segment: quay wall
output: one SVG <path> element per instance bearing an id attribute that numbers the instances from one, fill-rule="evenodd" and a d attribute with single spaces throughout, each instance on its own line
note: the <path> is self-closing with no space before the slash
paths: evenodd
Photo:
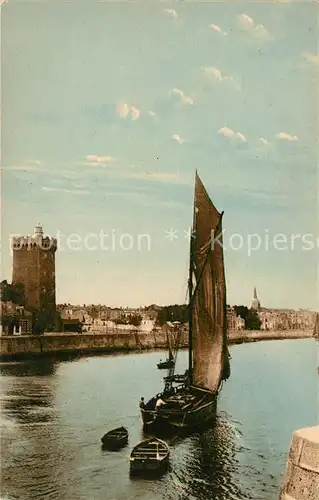
<path id="1" fill-rule="evenodd" d="M 313 338 L 313 331 L 311 330 L 258 330 L 254 331 L 244 330 L 230 330 L 228 333 L 229 344 L 238 344 L 242 343 L 263 341 L 270 340 L 281 340 L 296 339 Z"/>
<path id="2" fill-rule="evenodd" d="M 48 354 L 63 353 L 75 354 L 111 352 L 118 351 L 129 351 L 162 348 L 166 348 L 167 344 L 167 338 L 164 332 L 149 333 L 141 332 L 117 333 L 75 334 L 55 333 L 53 334 L 38 335 L 4 336 L 0 337 L 1 340 L 0 359 L 17 358 L 22 358 L 28 356 L 39 356 Z M 186 347 L 185 335 L 181 343 L 181 347 Z"/>
<path id="3" fill-rule="evenodd" d="M 30 335 L 0 336 L 0 359 L 9 359 L 48 355 L 58 353 L 83 354 L 122 351 L 129 351 L 162 348 L 166 349 L 167 343 L 166 333 L 164 331 L 152 332 L 131 331 L 131 332 L 112 332 L 107 333 L 73 334 L 58 333 L 41 335 Z M 238 344 L 266 340 L 308 338 L 312 337 L 312 332 L 292 330 L 292 331 L 271 332 L 253 331 L 229 331 L 229 344 Z M 187 332 L 183 332 L 180 346 L 185 348 L 188 345 Z"/>
<path id="4" fill-rule="evenodd" d="M 279 500 L 317 500 L 319 497 L 319 426 L 315 426 L 298 430 L 294 432 L 287 461 L 285 477 L 279 496 Z"/>

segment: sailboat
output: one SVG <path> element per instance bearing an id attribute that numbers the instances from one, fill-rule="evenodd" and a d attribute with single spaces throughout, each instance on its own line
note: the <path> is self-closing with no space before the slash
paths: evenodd
<path id="1" fill-rule="evenodd" d="M 157 368 L 160 369 L 169 369 L 173 368 L 175 364 L 174 357 L 171 344 L 171 339 L 167 326 L 167 342 L 168 354 L 168 358 L 164 361 L 161 360 L 157 365 Z"/>
<path id="2" fill-rule="evenodd" d="M 316 313 L 316 319 L 314 327 L 313 336 L 314 337 L 319 340 L 319 313 Z"/>
<path id="3" fill-rule="evenodd" d="M 217 399 L 223 383 L 230 375 L 230 364 L 227 343 L 227 318 L 226 291 L 222 235 L 222 222 L 223 212 L 219 212 L 212 202 L 197 172 L 195 178 L 194 203 L 192 233 L 190 240 L 190 250 L 188 292 L 189 297 L 188 312 L 189 331 L 188 340 L 188 369 L 184 375 L 174 374 L 172 369 L 169 377 L 165 377 L 165 387 L 163 391 L 151 398 L 141 410 L 142 421 L 145 427 L 154 426 L 155 429 L 165 427 L 187 429 L 193 429 L 216 417 Z"/>

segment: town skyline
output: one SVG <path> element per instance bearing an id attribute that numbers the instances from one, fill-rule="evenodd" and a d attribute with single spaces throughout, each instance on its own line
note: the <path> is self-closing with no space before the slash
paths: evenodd
<path id="1" fill-rule="evenodd" d="M 2 167 L 2 274 L 10 281 L 12 260 L 8 243 L 11 233 L 27 235 L 39 221 L 48 235 L 76 233 L 84 239 L 87 234 L 111 233 L 151 236 L 151 250 L 84 250 L 58 249 L 56 254 L 57 302 L 124 304 L 135 306 L 145 303 L 171 304 L 184 302 L 187 288 L 189 244 L 187 234 L 192 216 L 194 171 L 196 167 L 216 207 L 225 211 L 223 222 L 227 237 L 225 260 L 228 303 L 250 303 L 253 287 L 257 287 L 261 302 L 275 308 L 317 309 L 317 254 L 316 112 L 314 104 L 318 64 L 316 18 L 312 5 L 293 3 L 202 4 L 201 10 L 191 3 L 127 4 L 115 3 L 16 4 L 11 2 L 3 6 L 2 62 L 3 66 Z M 262 246 L 248 255 L 247 245 L 237 250 L 228 247 L 233 234 L 240 234 L 246 243 L 249 235 L 260 235 Z M 285 235 L 289 244 L 287 249 L 266 248 L 266 235 Z M 314 245 L 304 249 L 302 239 L 310 236 Z M 179 233 L 171 242 L 166 236 L 171 229 Z M 291 246 L 292 234 L 301 235 Z"/>

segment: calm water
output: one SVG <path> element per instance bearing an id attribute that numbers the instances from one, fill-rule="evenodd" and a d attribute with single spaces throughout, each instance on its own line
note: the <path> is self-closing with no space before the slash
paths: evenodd
<path id="1" fill-rule="evenodd" d="M 317 345 L 313 339 L 255 343 L 231 347 L 232 377 L 224 386 L 219 402 L 218 418 L 214 427 L 182 440 L 176 439 L 171 446 L 171 469 L 163 478 L 156 481 L 131 480 L 128 473 L 130 450 L 142 437 L 138 405 L 140 396 L 148 397 L 161 388 L 162 372 L 156 369 L 156 364 L 164 354 L 159 352 L 83 358 L 66 362 L 40 361 L 2 364 L 1 388 L 2 410 L 1 416 L 2 498 L 24 500 L 48 499 L 63 500 L 125 500 L 129 499 L 154 500 L 160 499 L 171 500 L 233 500 L 250 499 L 277 500 L 292 432 L 297 428 L 316 424 L 318 420 L 317 407 Z M 100 437 L 108 430 L 119 425 L 125 425 L 130 431 L 129 446 L 120 452 L 103 452 L 100 447 Z M 181 352 L 179 362 L 182 370 L 186 367 L 187 353 Z"/>

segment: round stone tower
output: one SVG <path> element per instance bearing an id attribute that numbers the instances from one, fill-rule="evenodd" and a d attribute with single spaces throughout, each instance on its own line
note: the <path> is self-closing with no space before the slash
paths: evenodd
<path id="1" fill-rule="evenodd" d="M 48 236 L 44 236 L 42 226 L 39 224 L 35 227 L 33 236 L 20 236 L 12 239 L 13 265 L 12 285 L 24 284 L 25 302 L 25 308 L 31 310 L 43 310 L 50 314 L 56 312 L 56 305 L 55 262 L 55 253 L 57 249 L 57 240 Z"/>

